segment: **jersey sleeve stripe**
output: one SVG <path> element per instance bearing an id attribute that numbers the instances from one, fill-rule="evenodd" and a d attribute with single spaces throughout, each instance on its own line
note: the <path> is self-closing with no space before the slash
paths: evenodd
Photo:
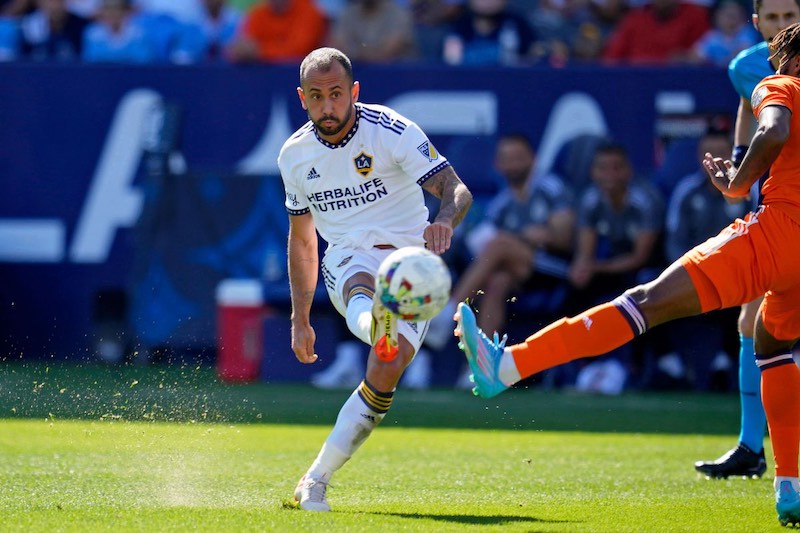
<path id="1" fill-rule="evenodd" d="M 296 216 L 302 215 L 310 212 L 310 208 L 306 207 L 306 208 L 298 210 L 291 209 L 287 208 L 287 211 L 289 215 Z"/>
<path id="2" fill-rule="evenodd" d="M 446 162 L 441 163 L 428 172 L 417 180 L 417 184 L 421 186 L 422 185 L 435 174 L 447 167 L 451 166 L 449 161 L 444 161 Z"/>

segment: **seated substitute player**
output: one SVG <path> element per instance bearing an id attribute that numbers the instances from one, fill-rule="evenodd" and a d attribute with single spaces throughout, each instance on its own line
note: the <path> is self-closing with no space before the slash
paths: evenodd
<path id="1" fill-rule="evenodd" d="M 505 181 L 505 186 L 489 203 L 486 210 L 486 218 L 473 232 L 479 251 L 453 289 L 451 298 L 444 310 L 431 321 L 425 343 L 432 348 L 440 351 L 452 337 L 452 317 L 458 302 L 467 298 L 477 298 L 482 328 L 492 331 L 505 323 L 507 302 L 511 293 L 530 283 L 534 277 L 543 284 L 549 284 L 558 278 L 565 279 L 569 268 L 568 255 L 573 241 L 575 222 L 573 193 L 559 177 L 553 174 L 538 174 L 534 172 L 536 155 L 530 142 L 522 133 L 501 135 L 496 147 L 494 165 Z"/>
<path id="2" fill-rule="evenodd" d="M 399 378 L 420 348 L 428 323 L 399 321 L 378 303 L 373 303 L 375 274 L 382 260 L 398 247 L 423 246 L 440 255 L 450 247 L 454 227 L 465 217 L 473 198 L 444 156 L 438 153 L 421 129 L 413 122 L 384 106 L 358 103 L 359 83 L 354 81 L 350 59 L 336 48 L 320 48 L 307 55 L 300 66 L 299 100 L 310 119 L 286 141 L 277 159 L 286 191 L 286 207 L 289 213 L 288 263 L 292 306 L 291 347 L 300 363 L 312 363 L 318 359 L 314 351 L 315 335 L 310 316 L 320 266 L 317 233 L 328 243 L 321 268 L 328 295 L 354 335 L 371 346 L 365 378 L 341 408 L 335 424 L 318 455 L 295 489 L 295 498 L 303 510 L 330 511 L 325 492 L 332 476 L 353 454 L 388 413 Z M 429 224 L 423 189 L 441 200 L 435 220 Z"/>
<path id="3" fill-rule="evenodd" d="M 762 396 L 774 452 L 776 509 L 781 525 L 800 524 L 800 483 L 798 479 L 798 448 L 800 441 L 800 370 L 793 360 L 792 348 L 800 336 L 800 257 L 795 248 L 800 239 L 800 177 L 796 170 L 800 164 L 800 23 L 796 23 L 777 34 L 770 46 L 773 58 L 779 58 L 778 75 L 767 77 L 757 86 L 750 101 L 759 125 L 738 170 L 731 162 L 705 154 L 704 165 L 716 188 L 729 197 L 744 197 L 764 172 L 770 171 L 762 189 L 763 205 L 722 230 L 718 235 L 693 248 L 666 269 L 656 280 L 627 290 L 618 298 L 585 311 L 574 318 L 562 318 L 515 345 L 505 348 L 505 340 L 489 339 L 477 326 L 474 312 L 464 303 L 458 305 L 456 331 L 474 376 L 475 393 L 487 398 L 495 396 L 519 380 L 549 368 L 580 358 L 600 355 L 618 347 L 658 324 L 719 309 L 737 306 L 765 295 L 755 322 L 755 352 L 762 379 Z"/>

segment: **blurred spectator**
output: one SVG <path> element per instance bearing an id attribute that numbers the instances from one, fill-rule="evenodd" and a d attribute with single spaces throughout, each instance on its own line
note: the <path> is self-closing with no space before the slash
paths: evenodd
<path id="1" fill-rule="evenodd" d="M 443 44 L 450 25 L 462 14 L 464 7 L 464 0 L 406 0 L 397 0 L 402 5 L 406 3 L 411 11 L 414 27 L 415 41 L 421 58 L 427 61 L 439 63 L 443 58 Z"/>
<path id="2" fill-rule="evenodd" d="M 101 5 L 101 0 L 67 0 L 67 6 L 69 11 L 86 19 L 94 19 L 99 12 Z"/>
<path id="3" fill-rule="evenodd" d="M 15 17 L 30 13 L 31 13 L 36 9 L 35 0 L 0 0 L 0 16 Z"/>
<path id="4" fill-rule="evenodd" d="M 407 60 L 415 56 L 415 49 L 413 25 L 410 11 L 392 0 L 350 0 L 348 4 L 332 27 L 331 46 L 340 49 L 353 60 L 370 63 L 386 63 L 399 60 Z"/>
<path id="5" fill-rule="evenodd" d="M 154 51 L 154 62 L 179 64 L 194 63 L 202 60 L 206 49 L 206 42 L 202 26 L 205 16 L 205 8 L 203 0 L 131 0 L 136 24 L 144 29 Z"/>
<path id="6" fill-rule="evenodd" d="M 233 8 L 241 12 L 244 12 L 257 3 L 260 0 L 231 0 L 230 3 Z"/>
<path id="7" fill-rule="evenodd" d="M 537 39 L 534 31 L 525 18 L 509 9 L 506 0 L 468 0 L 466 12 L 454 22 L 444 42 L 443 57 L 445 62 L 452 65 L 518 65 L 534 62 L 534 45 Z"/>
<path id="8" fill-rule="evenodd" d="M 129 0 L 103 0 L 97 21 L 87 27 L 84 37 L 83 59 L 88 62 L 139 63 L 146 63 L 155 61 L 157 57 L 155 46 L 142 24 L 132 11 Z"/>
<path id="9" fill-rule="evenodd" d="M 570 44 L 570 54 L 572 60 L 583 61 L 595 61 L 599 59 L 611 34 L 628 11 L 628 4 L 626 0 L 590 0 L 586 18 L 581 20 Z"/>
<path id="10" fill-rule="evenodd" d="M 339 18 L 347 5 L 349 0 L 313 0 L 315 6 L 319 9 L 326 21 L 327 26 L 331 24 Z"/>
<path id="11" fill-rule="evenodd" d="M 736 0 L 722 0 L 714 7 L 712 20 L 714 27 L 707 31 L 694 47 L 691 56 L 692 62 L 727 67 L 730 61 L 741 51 L 754 45 L 761 40 L 759 36 L 748 19 L 746 9 Z"/>
<path id="12" fill-rule="evenodd" d="M 550 64 L 556 66 L 562 66 L 567 63 L 571 55 L 572 44 L 575 40 L 581 26 L 590 16 L 588 1 L 584 0 L 540 0 L 536 8 L 532 10 L 529 17 L 538 39 L 539 55 L 547 57 Z"/>
<path id="13" fill-rule="evenodd" d="M 38 10 L 22 18 L 20 24 L 22 57 L 36 61 L 52 60 L 57 61 L 77 61 L 82 57 L 83 35 L 89 20 L 74 14 L 67 10 L 66 0 L 37 0 Z"/>
<path id="14" fill-rule="evenodd" d="M 612 34 L 602 57 L 605 61 L 634 64 L 667 64 L 687 61 L 693 47 L 710 27 L 708 8 L 676 0 L 651 0 L 649 4 L 631 9 L 622 19 L 618 27 Z"/>
<path id="15" fill-rule="evenodd" d="M 234 41 L 241 24 L 241 13 L 236 9 L 230 6 L 226 0 L 203 0 L 203 9 L 202 18 L 198 24 L 186 23 L 181 25 L 175 46 L 171 53 L 171 61 L 180 64 L 217 61 L 225 59 L 224 54 L 227 47 Z"/>
<path id="16" fill-rule="evenodd" d="M 6 17 L 0 16 L 0 62 L 12 61 L 18 58 L 20 46 L 20 38 L 18 24 L 17 20 L 11 17 Z"/>
<path id="17" fill-rule="evenodd" d="M 311 0 L 263 0 L 256 4 L 245 14 L 241 31 L 228 49 L 230 59 L 237 62 L 253 61 L 276 62 L 292 62 L 301 60 L 305 55 L 322 44 L 326 31 L 326 20 L 322 13 Z"/>
<path id="18" fill-rule="evenodd" d="M 694 246 L 717 234 L 720 229 L 746 214 L 751 206 L 750 202 L 728 202 L 711 183 L 702 165 L 703 157 L 706 152 L 726 158 L 732 149 L 732 141 L 728 131 L 710 128 L 699 140 L 697 152 L 697 171 L 685 177 L 678 182 L 671 197 L 667 214 L 665 248 L 667 261 L 673 262 Z M 668 346 L 659 358 L 652 386 L 692 385 L 699 390 L 718 388 L 726 389 L 728 384 L 734 381 L 731 375 L 715 383 L 715 376 L 733 371 L 735 366 L 726 350 L 726 340 L 736 336 L 736 314 L 717 312 L 665 324 L 662 337 Z"/>
<path id="19" fill-rule="evenodd" d="M 505 188 L 492 200 L 487 208 L 486 221 L 476 227 L 467 238 L 476 257 L 461 276 L 453 290 L 449 304 L 431 323 L 425 342 L 432 348 L 441 349 L 452 336 L 453 324 L 452 318 L 457 302 L 477 298 L 478 319 L 482 328 L 489 332 L 500 330 L 505 323 L 508 296 L 530 282 L 532 277 L 546 277 L 545 284 L 552 284 L 555 278 L 565 279 L 567 272 L 568 254 L 572 247 L 575 218 L 572 192 L 556 175 L 534 175 L 535 153 L 528 139 L 522 134 L 510 134 L 499 138 L 495 154 L 495 166 L 505 181 Z"/>
<path id="20" fill-rule="evenodd" d="M 133 7 L 137 12 L 158 15 L 165 15 L 181 23 L 199 24 L 204 19 L 204 11 L 203 0 L 133 0 Z"/>
<path id="21" fill-rule="evenodd" d="M 215 59 L 221 56 L 223 50 L 232 42 L 236 35 L 242 20 L 241 11 L 231 6 L 224 0 L 204 0 L 204 14 L 202 23 L 207 45 L 207 59 Z"/>

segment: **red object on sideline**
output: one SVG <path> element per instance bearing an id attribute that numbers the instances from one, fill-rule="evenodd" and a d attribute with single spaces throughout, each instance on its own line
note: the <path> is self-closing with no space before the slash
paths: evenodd
<path id="1" fill-rule="evenodd" d="M 250 279 L 245 280 L 232 279 L 222 281 L 217 288 L 216 296 L 217 306 L 218 349 L 217 354 L 217 372 L 222 380 L 232 382 L 241 382 L 254 381 L 259 378 L 263 356 L 263 319 L 270 312 L 263 304 L 262 290 L 260 280 Z"/>

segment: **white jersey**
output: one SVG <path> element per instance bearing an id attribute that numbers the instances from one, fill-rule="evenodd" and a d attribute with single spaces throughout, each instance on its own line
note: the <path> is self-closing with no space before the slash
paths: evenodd
<path id="1" fill-rule="evenodd" d="M 428 223 L 428 214 L 421 185 L 433 175 L 449 165 L 448 160 L 436 151 L 427 137 L 416 124 L 386 106 L 356 103 L 356 119 L 352 128 L 339 144 L 332 144 L 320 138 L 310 121 L 296 131 L 283 145 L 278 158 L 278 162 L 286 193 L 285 205 L 290 215 L 312 214 L 317 231 L 330 246 L 368 249 L 377 244 L 388 244 L 398 247 L 424 245 L 423 232 Z"/>

